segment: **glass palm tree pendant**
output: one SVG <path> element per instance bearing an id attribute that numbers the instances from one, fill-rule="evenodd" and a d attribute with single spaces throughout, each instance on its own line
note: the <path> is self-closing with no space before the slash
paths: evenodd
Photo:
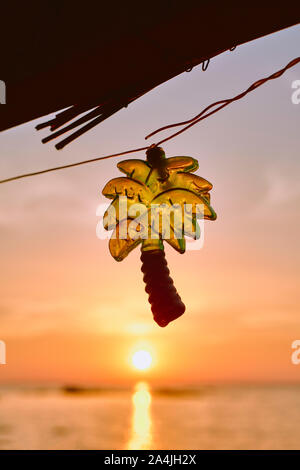
<path id="1" fill-rule="evenodd" d="M 149 296 L 149 301 L 154 318 L 158 325 L 163 327 L 183 314 L 186 309 L 169 275 L 164 249 L 164 241 L 169 244 L 180 253 L 184 253 L 186 246 L 185 236 L 197 239 L 201 236 L 198 219 L 216 220 L 216 214 L 210 204 L 210 196 L 209 192 L 213 185 L 203 178 L 193 174 L 198 168 L 198 161 L 191 157 L 181 156 L 166 158 L 164 151 L 161 147 L 151 146 L 146 153 L 147 160 L 129 159 L 118 163 L 117 168 L 127 176 L 112 179 L 105 186 L 102 194 L 113 201 L 104 215 L 104 229 L 113 231 L 109 244 L 110 253 L 116 261 L 122 261 L 136 246 L 141 245 L 141 255 L 143 278 L 146 285 L 145 289 Z"/>

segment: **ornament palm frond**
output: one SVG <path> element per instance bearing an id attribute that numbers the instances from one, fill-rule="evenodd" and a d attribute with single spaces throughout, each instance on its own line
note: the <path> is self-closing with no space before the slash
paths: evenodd
<path id="1" fill-rule="evenodd" d="M 181 253 L 185 253 L 185 235 L 196 239 L 201 234 L 197 220 L 200 217 L 211 220 L 216 220 L 216 215 L 210 204 L 210 196 L 209 192 L 213 185 L 203 178 L 191 173 L 198 169 L 198 161 L 191 157 L 176 157 L 166 158 L 164 152 L 161 148 L 155 147 L 147 150 L 147 161 L 134 159 L 126 160 L 118 163 L 117 168 L 127 176 L 112 179 L 105 186 L 102 193 L 113 201 L 104 215 L 104 228 L 108 230 L 114 230 L 109 243 L 110 254 L 118 261 L 122 261 L 133 249 L 142 244 L 142 255 L 144 279 L 155 319 L 160 326 L 164 326 L 184 312 L 185 308 L 179 297 L 171 279 L 166 264 L 163 244 L 163 240 L 170 244 L 174 249 Z M 153 207 L 163 208 L 163 214 L 153 221 L 152 214 Z M 157 285 L 152 280 L 163 275 L 165 284 Z M 162 301 L 163 297 L 167 300 L 166 291 L 169 291 L 169 303 Z M 135 208 L 143 206 L 144 210 L 137 214 Z M 164 223 L 164 217 L 169 219 L 167 224 Z"/>

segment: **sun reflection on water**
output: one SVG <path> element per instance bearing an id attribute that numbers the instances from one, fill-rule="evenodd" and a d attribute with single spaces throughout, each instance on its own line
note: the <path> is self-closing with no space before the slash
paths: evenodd
<path id="1" fill-rule="evenodd" d="M 131 436 L 127 448 L 130 450 L 136 450 L 149 449 L 152 441 L 151 430 L 152 425 L 150 409 L 151 405 L 151 395 L 149 387 L 146 382 L 140 382 L 136 384 L 134 392 L 132 396 L 133 409 L 132 422 L 132 427 Z"/>

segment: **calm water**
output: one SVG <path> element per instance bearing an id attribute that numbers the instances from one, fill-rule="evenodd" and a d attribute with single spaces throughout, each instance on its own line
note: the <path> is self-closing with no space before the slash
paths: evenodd
<path id="1" fill-rule="evenodd" d="M 300 449 L 300 386 L 239 386 L 205 387 L 196 392 L 167 390 L 163 391 L 151 391 L 147 384 L 139 383 L 132 392 L 69 393 L 55 391 L 47 391 L 41 392 L 4 390 L 0 390 L 0 449 L 6 449 Z"/>

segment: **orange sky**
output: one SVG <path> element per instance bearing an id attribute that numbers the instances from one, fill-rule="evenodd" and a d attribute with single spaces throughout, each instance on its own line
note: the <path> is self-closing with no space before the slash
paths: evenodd
<path id="1" fill-rule="evenodd" d="M 116 263 L 108 252 L 107 242 L 96 238 L 96 210 L 99 203 L 106 202 L 100 191 L 108 179 L 121 175 L 116 168 L 117 159 L 3 185 L 0 189 L 0 251 L 1 267 L 0 298 L 1 338 L 7 345 L 7 366 L 0 366 L 0 382 L 5 383 L 41 383 L 126 384 L 145 377 L 154 383 L 177 384 L 228 381 L 299 381 L 300 368 L 291 364 L 291 342 L 300 338 L 299 285 L 300 258 L 299 253 L 300 222 L 299 217 L 300 188 L 299 131 L 300 107 L 291 103 L 292 82 L 300 78 L 299 64 L 281 78 L 262 87 L 243 100 L 230 106 L 166 145 L 166 155 L 190 155 L 200 160 L 198 173 L 213 183 L 212 204 L 218 215 L 217 221 L 206 223 L 204 249 L 180 255 L 166 247 L 171 274 L 187 309 L 183 317 L 162 330 L 154 323 L 143 285 L 138 249 L 121 263 Z M 205 74 L 199 67 L 157 88 L 62 151 L 57 152 L 51 144 L 45 146 L 39 141 L 44 134 L 35 132 L 34 122 L 3 133 L 0 140 L 0 171 L 3 178 L 19 173 L 98 156 L 144 145 L 143 136 L 161 125 L 191 117 L 213 101 L 232 96 L 246 88 L 254 81 L 282 67 L 299 54 L 300 25 L 240 47 L 213 59 Z M 154 357 L 153 367 L 146 373 L 135 372 L 128 363 L 128 357 L 137 346 L 150 349 Z"/>

